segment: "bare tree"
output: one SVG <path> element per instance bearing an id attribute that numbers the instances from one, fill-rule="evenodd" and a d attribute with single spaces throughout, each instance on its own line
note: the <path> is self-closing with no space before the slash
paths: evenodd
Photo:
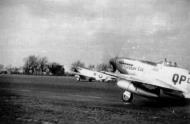
<path id="1" fill-rule="evenodd" d="M 0 70 L 1 72 L 4 68 L 4 65 L 0 64 Z"/>
<path id="2" fill-rule="evenodd" d="M 98 71 L 108 71 L 110 67 L 109 64 L 102 63 L 102 64 L 97 65 L 96 67 Z"/>
<path id="3" fill-rule="evenodd" d="M 95 69 L 95 65 L 90 64 L 88 67 L 88 69 L 93 70 Z"/>
<path id="4" fill-rule="evenodd" d="M 79 60 L 77 61 L 72 63 L 71 66 L 71 71 L 72 71 L 77 67 L 85 67 L 85 64 Z"/>
<path id="5" fill-rule="evenodd" d="M 54 75 L 64 75 L 65 73 L 65 71 L 64 66 L 54 62 L 54 63 L 49 64 L 48 69 L 49 67 L 50 72 Z"/>
<path id="6" fill-rule="evenodd" d="M 25 73 L 30 74 L 34 74 L 37 69 L 38 65 L 38 57 L 34 56 L 36 55 L 32 55 L 26 58 L 25 59 L 24 69 Z"/>
<path id="7" fill-rule="evenodd" d="M 38 68 L 41 74 L 42 73 L 43 73 L 47 70 L 48 66 L 48 61 L 47 57 L 41 57 L 40 59 L 39 57 L 38 64 Z"/>

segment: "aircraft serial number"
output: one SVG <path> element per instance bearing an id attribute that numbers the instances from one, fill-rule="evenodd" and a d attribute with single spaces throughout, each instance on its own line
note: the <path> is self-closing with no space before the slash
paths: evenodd
<path id="1" fill-rule="evenodd" d="M 143 72 L 143 68 L 141 67 L 128 66 L 124 66 L 127 67 L 125 68 L 131 70 L 135 70 Z"/>

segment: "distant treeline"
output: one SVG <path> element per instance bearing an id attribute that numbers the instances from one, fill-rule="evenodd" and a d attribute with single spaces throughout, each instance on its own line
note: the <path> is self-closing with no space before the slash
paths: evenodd
<path id="1" fill-rule="evenodd" d="M 64 75 L 65 73 L 65 71 L 64 66 L 55 62 L 52 63 L 48 62 L 48 61 L 47 57 L 41 57 L 32 55 L 24 59 L 25 63 L 23 67 L 23 70 L 25 74 L 41 75 Z"/>
<path id="2" fill-rule="evenodd" d="M 16 67 L 10 66 L 4 67 L 1 63 L 0 66 L 0 73 L 9 74 L 20 74 L 37 75 L 53 75 L 60 76 L 67 75 L 72 75 L 72 73 L 66 72 L 65 71 L 64 65 L 60 64 L 56 62 L 49 62 L 47 58 L 48 57 L 43 57 L 32 55 L 30 55 L 24 59 L 24 65 L 21 67 Z M 110 67 L 110 65 L 106 63 L 102 63 L 97 65 L 96 66 L 91 64 L 87 66 L 85 66 L 85 63 L 79 60 L 74 62 L 71 65 L 70 71 L 73 71 L 74 68 L 79 67 L 83 67 L 91 70 L 104 71 L 109 71 Z"/>
<path id="3" fill-rule="evenodd" d="M 72 63 L 71 67 L 71 71 L 72 70 L 77 67 L 81 67 L 86 68 L 91 70 L 102 71 L 110 71 L 111 67 L 108 63 L 104 63 L 98 64 L 96 66 L 92 64 L 91 64 L 87 66 L 85 66 L 85 63 L 78 60 L 78 61 Z"/>

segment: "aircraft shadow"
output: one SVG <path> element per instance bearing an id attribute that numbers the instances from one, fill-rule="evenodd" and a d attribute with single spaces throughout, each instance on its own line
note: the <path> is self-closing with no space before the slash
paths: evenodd
<path id="1" fill-rule="evenodd" d="M 121 100 L 121 104 L 116 104 L 112 106 L 119 107 L 125 107 L 123 108 L 130 107 L 135 107 L 133 106 L 138 107 L 138 106 L 141 107 L 146 107 L 155 108 L 170 107 L 181 107 L 190 106 L 190 99 L 180 99 L 176 100 L 172 99 L 146 99 L 146 98 L 138 100 L 137 97 L 135 100 L 130 103 L 122 103 L 122 102 Z"/>

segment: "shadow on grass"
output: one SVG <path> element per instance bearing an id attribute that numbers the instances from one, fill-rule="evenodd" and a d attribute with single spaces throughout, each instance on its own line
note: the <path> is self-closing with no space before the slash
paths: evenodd
<path id="1" fill-rule="evenodd" d="M 21 106 L 15 104 L 14 101 L 15 99 L 19 98 L 19 96 L 13 93 L 9 90 L 10 86 L 9 83 L 4 83 L 0 82 L 0 123 L 3 124 L 19 124 L 23 123 L 16 119 L 19 118 L 21 115 Z"/>
<path id="2" fill-rule="evenodd" d="M 190 100 L 181 99 L 177 100 L 167 99 L 169 100 L 164 99 L 163 101 L 163 99 L 159 100 L 158 98 L 158 100 L 154 99 L 146 99 L 148 100 L 143 99 L 145 100 L 140 100 L 136 102 L 136 101 L 134 102 L 125 104 L 125 103 L 117 105 L 114 105 L 112 106 L 125 108 L 128 107 L 134 107 L 139 108 L 143 107 L 152 108 L 157 108 L 172 107 L 186 107 L 190 106 Z"/>

